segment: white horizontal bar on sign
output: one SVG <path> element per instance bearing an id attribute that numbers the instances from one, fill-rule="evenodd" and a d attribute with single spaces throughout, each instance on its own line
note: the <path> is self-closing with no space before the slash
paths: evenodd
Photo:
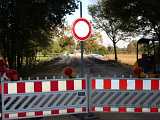
<path id="1" fill-rule="evenodd" d="M 43 115 L 46 116 L 53 114 L 50 112 L 52 111 L 43 111 Z"/>
<path id="2" fill-rule="evenodd" d="M 34 91 L 34 82 L 26 82 L 25 85 L 25 89 L 26 93 L 33 93 Z"/>
<path id="3" fill-rule="evenodd" d="M 77 113 L 82 112 L 82 108 L 75 108 L 75 112 Z"/>
<path id="4" fill-rule="evenodd" d="M 143 80 L 143 90 L 151 90 L 151 80 Z"/>
<path id="5" fill-rule="evenodd" d="M 17 92 L 17 83 L 8 83 L 8 94 L 16 94 Z"/>
<path id="6" fill-rule="evenodd" d="M 42 92 L 50 92 L 51 90 L 51 85 L 50 81 L 44 81 L 46 82 L 42 82 Z"/>
<path id="7" fill-rule="evenodd" d="M 59 91 L 66 91 L 66 81 L 60 81 L 59 79 L 58 83 L 58 87 Z"/>
<path id="8" fill-rule="evenodd" d="M 74 90 L 82 90 L 82 80 L 74 80 Z"/>
<path id="9" fill-rule="evenodd" d="M 113 89 L 118 90 L 119 90 L 119 80 L 115 79 L 112 79 L 111 82 L 111 89 L 115 90 Z"/>
<path id="10" fill-rule="evenodd" d="M 129 112 L 134 112 L 134 109 L 136 108 L 126 108 L 126 111 Z"/>
<path id="11" fill-rule="evenodd" d="M 127 80 L 127 90 L 135 90 L 135 80 Z"/>
<path id="12" fill-rule="evenodd" d="M 111 107 L 111 112 L 119 112 L 119 108 L 113 107 Z"/>
<path id="13" fill-rule="evenodd" d="M 95 88 L 98 89 L 104 89 L 104 88 L 103 85 L 104 87 L 104 82 L 103 81 L 105 80 L 101 79 L 96 79 Z"/>
<path id="14" fill-rule="evenodd" d="M 95 107 L 95 111 L 101 111 L 99 112 L 103 111 L 103 107 Z"/>
<path id="15" fill-rule="evenodd" d="M 150 108 L 142 108 L 142 112 L 150 112 Z"/>
<path id="16" fill-rule="evenodd" d="M 67 113 L 67 109 L 61 109 L 60 111 L 59 109 L 59 114 L 66 114 Z"/>
<path id="17" fill-rule="evenodd" d="M 29 117 L 34 117 L 35 116 L 35 112 L 26 112 L 26 116 Z"/>
<path id="18" fill-rule="evenodd" d="M 18 118 L 18 113 L 13 113 L 15 114 L 9 114 L 9 118 L 13 118 L 11 119 L 15 118 Z"/>

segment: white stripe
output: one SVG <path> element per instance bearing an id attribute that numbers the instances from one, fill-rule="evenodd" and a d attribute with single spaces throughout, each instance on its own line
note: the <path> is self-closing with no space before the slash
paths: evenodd
<path id="1" fill-rule="evenodd" d="M 51 87 L 49 86 L 51 86 L 50 81 L 44 81 L 46 82 L 42 82 L 42 92 L 50 92 L 51 91 Z"/>
<path id="2" fill-rule="evenodd" d="M 74 90 L 82 90 L 82 80 L 74 80 Z"/>
<path id="3" fill-rule="evenodd" d="M 43 111 L 43 113 L 44 117 L 45 115 L 48 116 L 46 115 L 51 115 L 51 111 Z"/>
<path id="4" fill-rule="evenodd" d="M 67 113 L 67 109 L 62 109 L 64 110 L 59 110 L 59 114 L 66 114 Z"/>
<path id="5" fill-rule="evenodd" d="M 119 80 L 113 80 L 115 79 L 111 80 L 111 89 L 119 89 Z"/>
<path id="6" fill-rule="evenodd" d="M 160 108 L 158 108 L 158 112 L 160 112 Z"/>
<path id="7" fill-rule="evenodd" d="M 34 82 L 26 82 L 25 85 L 26 93 L 33 93 L 34 91 Z"/>
<path id="8" fill-rule="evenodd" d="M 134 112 L 134 108 L 126 108 L 126 111 L 129 112 Z"/>
<path id="9" fill-rule="evenodd" d="M 112 112 L 119 112 L 119 108 L 113 108 L 112 106 L 111 111 Z"/>
<path id="10" fill-rule="evenodd" d="M 12 94 L 17 93 L 17 83 L 8 83 L 8 94 Z"/>
<path id="11" fill-rule="evenodd" d="M 135 90 L 135 80 L 127 80 L 127 90 Z"/>
<path id="12" fill-rule="evenodd" d="M 66 91 L 66 81 L 58 81 L 58 85 L 59 91 Z"/>
<path id="13" fill-rule="evenodd" d="M 26 115 L 28 117 L 30 117 L 35 116 L 35 112 L 27 112 Z"/>
<path id="14" fill-rule="evenodd" d="M 150 108 L 142 108 L 142 112 L 150 112 Z"/>
<path id="15" fill-rule="evenodd" d="M 75 112 L 77 113 L 82 112 L 82 108 L 75 108 Z"/>
<path id="16" fill-rule="evenodd" d="M 95 85 L 96 89 L 103 89 L 104 88 L 103 85 L 104 87 L 103 82 L 105 80 L 101 79 L 96 79 L 96 84 L 95 82 L 96 86 Z"/>
<path id="17" fill-rule="evenodd" d="M 143 90 L 151 90 L 151 80 L 143 80 Z"/>
<path id="18" fill-rule="evenodd" d="M 16 113 L 14 114 L 9 114 L 9 118 L 18 118 L 18 114 Z"/>
<path id="19" fill-rule="evenodd" d="M 103 107 L 95 107 L 95 111 L 103 111 Z"/>

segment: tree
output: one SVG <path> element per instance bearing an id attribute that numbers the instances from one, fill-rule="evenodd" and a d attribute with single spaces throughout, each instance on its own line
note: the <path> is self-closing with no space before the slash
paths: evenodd
<path id="1" fill-rule="evenodd" d="M 108 6 L 108 7 L 112 12 L 112 16 L 113 16 L 120 19 L 125 25 L 126 26 L 122 29 L 126 29 L 126 31 L 134 30 L 135 31 L 141 32 L 141 34 L 148 35 L 146 34 L 151 34 L 155 36 L 159 39 L 160 39 L 160 2 L 159 0 L 107 0 Z"/>
<path id="2" fill-rule="evenodd" d="M 108 10 L 107 3 L 107 1 L 105 0 L 103 0 L 99 1 L 96 5 L 92 5 L 88 7 L 89 11 L 92 16 L 94 20 L 92 21 L 96 22 L 97 29 L 98 28 L 104 31 L 105 31 L 105 32 L 112 42 L 114 47 L 115 58 L 116 62 L 118 58 L 117 59 L 117 54 L 116 45 L 120 40 L 124 40 L 126 36 L 127 37 L 128 36 L 126 32 L 124 32 L 120 29 L 123 25 L 121 21 L 115 17 L 113 16 L 111 16 L 112 10 L 111 12 L 109 8 Z"/>
<path id="3" fill-rule="evenodd" d="M 53 37 L 57 31 L 57 26 L 61 26 L 63 22 L 63 17 L 67 14 L 71 14 L 77 7 L 77 0 L 57 0 L 59 1 L 51 0 L 1 0 L 0 3 L 0 48 L 2 55 L 5 59 L 8 59 L 9 65 L 11 67 L 17 67 L 19 68 L 24 62 L 28 63 L 33 60 L 36 55 L 37 52 L 49 46 Z"/>

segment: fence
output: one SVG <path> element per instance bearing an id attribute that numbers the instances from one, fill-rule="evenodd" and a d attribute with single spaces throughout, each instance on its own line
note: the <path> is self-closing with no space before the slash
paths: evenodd
<path id="1" fill-rule="evenodd" d="M 35 80 L 26 80 L 13 82 L 5 81 L 1 80 L 1 115 L 2 119 L 17 119 L 22 118 L 41 117 L 68 114 L 73 114 L 93 112 L 160 112 L 160 79 L 157 78 L 153 79 L 149 79 L 119 78 L 115 79 L 111 78 L 112 79 L 100 78 L 93 78 L 89 79 L 85 78 L 77 78 L 73 79 L 57 79 Z"/>

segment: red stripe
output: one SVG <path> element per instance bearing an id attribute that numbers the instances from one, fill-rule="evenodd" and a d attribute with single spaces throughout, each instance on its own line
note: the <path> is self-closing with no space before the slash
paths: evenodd
<path id="1" fill-rule="evenodd" d="M 82 80 L 82 89 L 86 89 L 86 80 Z"/>
<path id="2" fill-rule="evenodd" d="M 104 89 L 111 89 L 111 80 L 109 79 L 105 79 L 104 82 Z"/>
<path id="3" fill-rule="evenodd" d="M 75 109 L 73 108 L 68 108 L 67 111 L 67 113 L 74 113 L 75 111 Z"/>
<path id="4" fill-rule="evenodd" d="M 93 112 L 95 112 L 95 107 L 92 107 L 91 110 Z"/>
<path id="5" fill-rule="evenodd" d="M 17 85 L 17 93 L 25 93 L 25 82 L 18 82 Z"/>
<path id="6" fill-rule="evenodd" d="M 159 80 L 151 80 L 151 90 L 159 90 Z"/>
<path id="7" fill-rule="evenodd" d="M 51 114 L 55 115 L 53 114 L 59 114 L 59 110 L 57 109 L 53 110 L 52 109 Z"/>
<path id="8" fill-rule="evenodd" d="M 5 118 L 9 118 L 9 114 L 8 113 L 4 115 Z"/>
<path id="9" fill-rule="evenodd" d="M 126 112 L 126 107 L 119 107 L 119 112 Z"/>
<path id="10" fill-rule="evenodd" d="M 95 88 L 95 83 L 96 85 L 95 80 L 96 79 L 92 79 L 92 88 L 94 91 Z"/>
<path id="11" fill-rule="evenodd" d="M 43 112 L 41 111 L 36 111 L 35 114 L 35 116 L 42 116 L 43 114 Z"/>
<path id="12" fill-rule="evenodd" d="M 74 90 L 74 80 L 67 80 L 66 82 L 66 86 L 67 90 Z"/>
<path id="13" fill-rule="evenodd" d="M 119 89 L 122 90 L 127 90 L 127 80 L 125 79 L 120 79 L 119 82 Z"/>
<path id="14" fill-rule="evenodd" d="M 154 107 L 150 109 L 150 112 L 158 112 L 158 108 Z"/>
<path id="15" fill-rule="evenodd" d="M 19 112 L 18 115 L 18 117 L 26 117 L 26 112 Z"/>
<path id="16" fill-rule="evenodd" d="M 82 107 L 82 112 L 86 112 L 86 107 Z"/>
<path id="17" fill-rule="evenodd" d="M 34 82 L 34 92 L 42 92 L 42 82 L 41 81 L 38 81 Z"/>
<path id="18" fill-rule="evenodd" d="M 105 106 L 104 108 L 103 106 L 103 111 L 106 112 L 111 112 L 111 108 L 107 106 Z"/>
<path id="19" fill-rule="evenodd" d="M 58 81 L 51 81 L 51 91 L 58 91 Z"/>
<path id="20" fill-rule="evenodd" d="M 4 94 L 8 94 L 8 83 L 4 83 Z"/>
<path id="21" fill-rule="evenodd" d="M 135 89 L 138 90 L 143 90 L 143 80 L 135 80 Z"/>
<path id="22" fill-rule="evenodd" d="M 134 111 L 137 112 L 142 112 L 142 108 L 138 107 L 136 107 Z"/>

